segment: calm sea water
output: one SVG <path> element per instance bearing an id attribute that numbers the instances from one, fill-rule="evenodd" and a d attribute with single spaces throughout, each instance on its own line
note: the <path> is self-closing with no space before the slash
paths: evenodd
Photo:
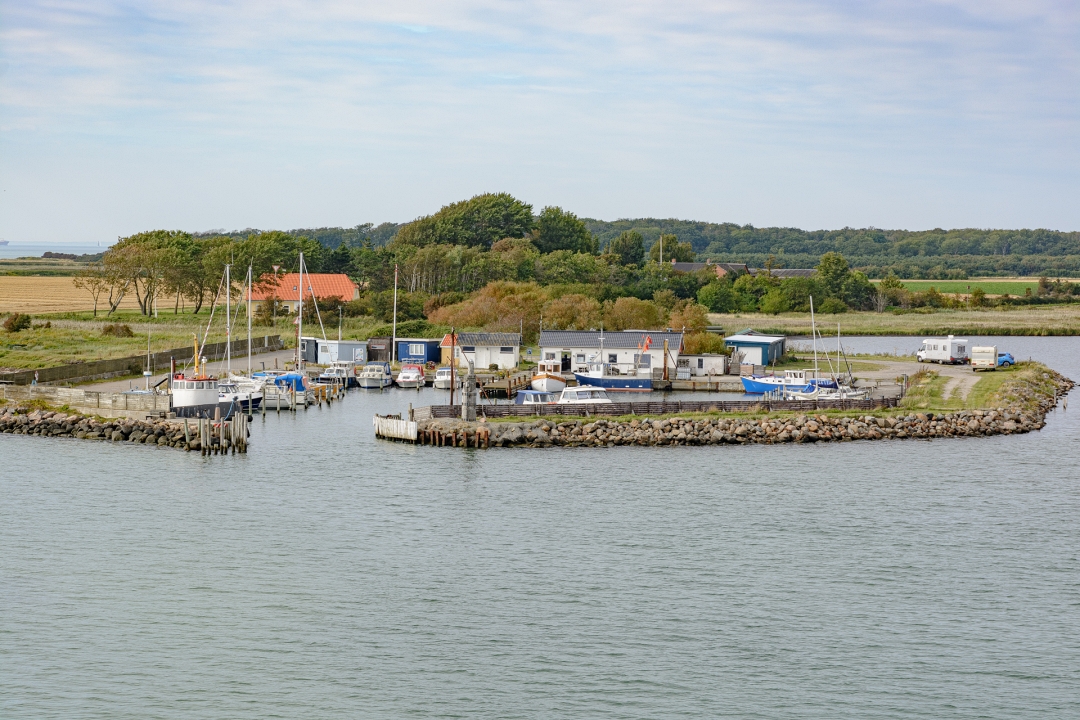
<path id="1" fill-rule="evenodd" d="M 0 716 L 6 718 L 387 718 L 400 717 L 809 718 L 1060 718 L 1080 716 L 1080 408 L 1054 412 L 1046 429 L 1031 436 L 776 447 L 459 450 L 416 447 L 373 441 L 370 415 L 445 396 L 399 391 L 351 395 L 333 408 L 256 419 L 249 456 L 207 458 L 152 448 L 0 436 Z M 1013 338 L 998 341 L 1019 356 L 1032 355 L 1080 379 L 1080 339 Z M 857 350 L 911 349 L 917 339 L 851 339 Z"/>

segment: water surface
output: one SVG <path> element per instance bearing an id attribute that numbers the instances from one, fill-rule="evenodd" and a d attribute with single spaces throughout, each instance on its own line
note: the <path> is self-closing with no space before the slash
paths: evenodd
<path id="1" fill-rule="evenodd" d="M 1080 716 L 1080 453 L 1077 449 L 1080 407 L 1053 412 L 1046 430 L 1026 436 L 805 446 L 481 450 L 439 449 L 374 441 L 370 415 L 444 398 L 446 393 L 392 390 L 352 394 L 334 407 L 255 419 L 250 455 L 210 458 L 153 448 L 0 435 L 0 717 L 9 718 L 521 717 L 688 718 L 1039 718 Z M 1010 338 L 997 341 L 1018 356 L 1039 358 L 1080 378 L 1080 339 Z M 883 351 L 918 339 L 850 338 L 857 351 Z"/>

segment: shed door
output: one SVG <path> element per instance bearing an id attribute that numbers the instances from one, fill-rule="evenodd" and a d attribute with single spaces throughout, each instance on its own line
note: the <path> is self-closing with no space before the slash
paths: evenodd
<path id="1" fill-rule="evenodd" d="M 748 364 L 762 365 L 762 348 L 754 346 L 743 346 L 738 349 L 743 353 L 743 358 L 742 362 Z"/>

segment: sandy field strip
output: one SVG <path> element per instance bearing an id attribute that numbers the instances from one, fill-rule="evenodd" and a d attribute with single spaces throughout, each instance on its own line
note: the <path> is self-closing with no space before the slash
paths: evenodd
<path id="1" fill-rule="evenodd" d="M 89 293 L 74 286 L 72 277 L 26 276 L 0 276 L 0 313 L 20 312 L 34 314 L 93 310 L 93 300 Z M 138 308 L 135 297 L 128 295 L 121 304 L 120 308 Z M 103 308 L 107 311 L 107 298 L 102 298 L 99 302 L 99 311 Z"/>

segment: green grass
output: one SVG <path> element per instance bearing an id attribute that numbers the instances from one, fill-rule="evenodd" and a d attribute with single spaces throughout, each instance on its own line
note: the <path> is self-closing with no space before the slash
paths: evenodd
<path id="1" fill-rule="evenodd" d="M 1026 289 L 1030 288 L 1034 294 L 1038 286 L 1038 281 L 1022 280 L 904 280 L 904 287 L 915 292 L 924 292 L 933 287 L 940 293 L 969 295 L 975 288 L 981 288 L 987 295 L 998 295 L 1009 294 L 1015 296 L 1024 295 Z"/>

